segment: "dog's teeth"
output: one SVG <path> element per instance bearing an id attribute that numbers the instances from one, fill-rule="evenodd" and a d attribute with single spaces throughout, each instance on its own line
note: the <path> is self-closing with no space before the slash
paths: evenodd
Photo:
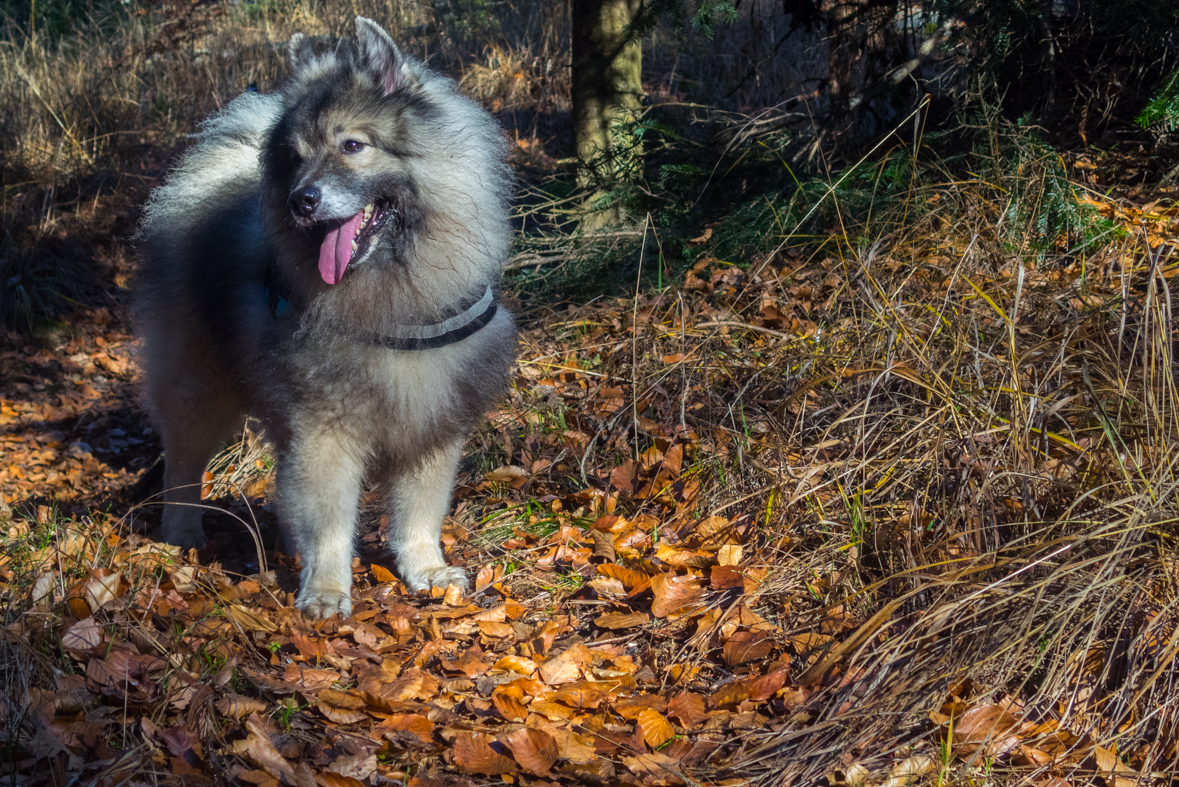
<path id="1" fill-rule="evenodd" d="M 351 248 L 354 253 L 358 248 L 358 245 L 355 239 L 353 239 L 351 243 Z"/>

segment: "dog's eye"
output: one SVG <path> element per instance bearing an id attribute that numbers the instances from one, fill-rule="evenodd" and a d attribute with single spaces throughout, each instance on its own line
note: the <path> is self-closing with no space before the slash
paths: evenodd
<path id="1" fill-rule="evenodd" d="M 342 152 L 346 154 L 353 154 L 358 152 L 364 148 L 365 144 L 359 141 L 352 139 L 348 139 L 343 142 L 340 147 Z"/>

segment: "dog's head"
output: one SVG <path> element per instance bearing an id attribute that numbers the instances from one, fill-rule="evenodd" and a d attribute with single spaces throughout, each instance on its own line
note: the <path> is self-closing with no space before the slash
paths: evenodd
<path id="1" fill-rule="evenodd" d="M 298 34 L 290 42 L 290 56 L 294 78 L 286 93 L 283 114 L 272 133 L 266 149 L 265 167 L 276 199 L 285 199 L 285 210 L 308 244 L 318 244 L 318 267 L 321 278 L 329 285 L 339 284 L 348 268 L 361 265 L 383 249 L 395 258 L 421 219 L 414 159 L 427 154 L 429 128 L 438 111 L 424 89 L 422 67 L 403 55 L 386 32 L 375 23 L 357 17 L 355 49 L 316 54 L 309 40 Z"/>

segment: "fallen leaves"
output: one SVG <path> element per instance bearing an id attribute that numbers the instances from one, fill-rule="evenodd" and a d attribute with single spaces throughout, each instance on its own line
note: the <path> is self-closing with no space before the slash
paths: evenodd
<path id="1" fill-rule="evenodd" d="M 850 343 L 869 340 L 831 324 L 852 306 L 844 261 L 743 266 L 706 258 L 690 265 L 687 300 L 652 297 L 574 309 L 567 324 L 584 333 L 586 351 L 564 334 L 517 369 L 509 405 L 492 416 L 478 470 L 465 473 L 443 543 L 451 560 L 467 566 L 476 590 L 411 595 L 373 552 L 355 566 L 354 614 L 349 620 L 309 621 L 291 607 L 294 562 L 269 552 L 278 581 L 154 545 L 119 528 L 74 520 L 40 543 L 29 535 L 60 518 L 47 502 L 129 483 L 120 465 L 144 434 L 108 422 L 88 433 L 45 434 L 42 424 L 76 422 L 110 397 L 98 374 L 130 375 L 122 344 L 78 346 L 80 378 L 48 391 L 0 397 L 0 482 L 7 501 L 42 496 L 11 529 L 28 554 L 28 573 L 18 580 L 10 554 L 0 560 L 9 600 L 34 613 L 13 618 L 5 635 L 61 661 L 61 683 L 47 677 L 28 691 L 29 722 L 13 751 L 45 772 L 89 783 L 88 763 L 113 763 L 128 750 L 142 751 L 151 769 L 181 784 L 214 782 L 225 762 L 235 783 L 337 786 L 468 784 L 473 776 L 529 785 L 714 783 L 748 742 L 820 740 L 839 724 L 850 730 L 882 703 L 872 659 L 884 646 L 915 631 L 921 603 L 905 588 L 925 575 L 876 582 L 907 560 L 933 576 L 952 564 L 976 561 L 1006 511 L 1032 511 L 1022 491 L 941 517 L 934 498 L 979 501 L 1003 473 L 1058 486 L 1096 472 L 1092 426 L 1052 390 L 1037 389 L 1039 344 L 1021 342 L 1003 361 L 1003 392 L 1036 390 L 1054 423 L 1038 449 L 1053 455 L 1031 468 L 1002 462 L 994 418 L 970 424 L 969 398 L 921 358 L 899 356 L 886 365 L 848 361 Z M 1096 722 L 1061 724 L 1066 711 L 1043 703 L 1033 713 L 994 687 L 955 695 L 888 753 L 837 749 L 844 762 L 828 783 L 901 786 L 972 761 L 1044 771 L 1043 787 L 1072 769 L 1123 787 L 1144 761 L 1139 753 L 1097 744 Z M 942 453 L 916 461 L 894 452 L 886 472 L 870 461 L 889 444 L 846 427 L 893 413 L 868 407 L 868 393 L 902 413 L 906 453 L 916 410 L 939 398 L 961 408 Z M 949 290 L 944 256 L 903 281 L 938 289 L 931 313 L 916 297 L 903 301 L 905 327 L 936 355 L 935 333 L 965 315 L 978 337 L 1010 337 L 993 313 Z M 1092 311 L 1127 302 L 1093 273 L 1085 289 L 1060 295 L 1061 308 Z M 1124 635 L 1173 656 L 1165 628 L 1133 624 Z M 1169 468 L 1166 456 L 1136 447 L 1124 461 Z M 895 662 L 913 673 L 942 667 L 917 652 Z M 944 583 L 947 594 L 983 586 L 981 575 Z M 1096 706 L 1098 692 L 1086 684 L 1069 707 Z M 215 497 L 227 487 L 221 471 L 211 472 L 203 491 Z M 1143 588 L 1142 595 L 1169 598 L 1170 589 Z M 1161 739 L 1158 750 L 1172 757 L 1175 742 Z M 1094 647 L 1101 674 L 1110 657 Z M 1061 391 L 1080 388 L 1063 372 Z M 922 466 L 919 482 L 902 470 Z M 887 276 L 883 256 L 873 275 Z"/>
<path id="2" fill-rule="evenodd" d="M 245 721 L 246 738 L 234 746 L 235 751 L 276 779 L 286 784 L 295 784 L 295 773 L 293 767 L 282 755 L 275 746 L 266 725 L 256 713 L 251 713 Z"/>
<path id="3" fill-rule="evenodd" d="M 665 573 L 652 577 L 650 581 L 654 599 L 651 608 L 651 614 L 658 619 L 674 615 L 681 616 L 698 610 L 693 604 L 702 596 L 702 584 L 700 579 L 689 574 L 679 575 Z"/>
<path id="4" fill-rule="evenodd" d="M 637 725 L 647 745 L 654 750 L 659 748 L 676 736 L 675 730 L 667 719 L 656 710 L 650 708 L 640 711 L 637 717 Z"/>
<path id="5" fill-rule="evenodd" d="M 559 757 L 558 747 L 552 735 L 541 730 L 525 727 L 502 737 L 502 741 L 522 768 L 528 772 L 538 776 L 546 775 Z"/>
<path id="6" fill-rule="evenodd" d="M 504 752 L 509 750 L 497 741 L 494 736 L 482 733 L 470 732 L 460 732 L 455 736 L 451 751 L 453 762 L 465 772 L 487 775 L 497 775 L 513 773 L 517 770 L 517 764 L 513 758 Z"/>
<path id="7" fill-rule="evenodd" d="M 628 613 L 618 612 L 604 613 L 593 621 L 595 625 L 604 629 L 615 630 L 628 629 L 644 625 L 652 619 L 646 612 L 632 612 Z"/>

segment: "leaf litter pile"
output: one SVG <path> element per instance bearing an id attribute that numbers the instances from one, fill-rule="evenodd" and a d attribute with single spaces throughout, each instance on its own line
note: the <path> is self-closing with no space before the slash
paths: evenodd
<path id="1" fill-rule="evenodd" d="M 148 538 L 159 517 L 154 501 L 132 506 L 127 495 L 155 457 L 130 398 L 132 342 L 109 314 L 54 351 L 7 345 L 0 427 L 5 623 L 1 656 L 4 779 L 12 784 L 468 785 L 1008 784 L 1173 784 L 1179 743 L 1175 626 L 1178 591 L 1174 289 L 1179 218 L 1160 202 L 1102 201 L 1094 207 L 1125 229 L 1100 252 L 1034 263 L 996 241 L 994 207 L 976 193 L 947 189 L 927 215 L 884 244 L 857 251 L 840 239 L 736 262 L 700 254 L 675 289 L 528 314 L 512 393 L 472 440 L 443 541 L 450 561 L 467 567 L 474 590 L 408 594 L 381 549 L 388 520 L 369 504 L 354 566 L 354 615 L 311 622 L 293 607 L 298 560 L 277 550 L 264 445 L 251 439 L 219 458 L 206 477 L 210 547 L 185 554 Z M 991 215 L 992 226 L 974 226 L 948 218 Z"/>

